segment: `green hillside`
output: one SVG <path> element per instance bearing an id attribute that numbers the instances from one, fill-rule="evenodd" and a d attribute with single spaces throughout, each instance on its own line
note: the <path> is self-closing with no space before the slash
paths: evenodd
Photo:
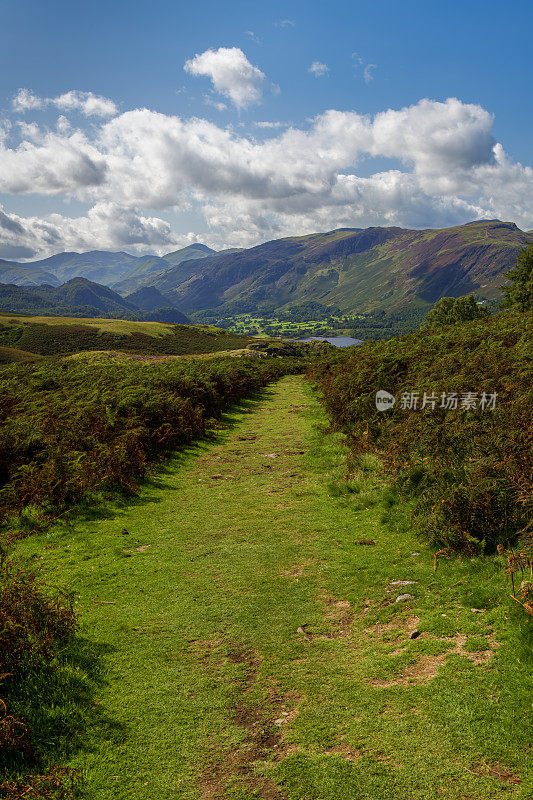
<path id="1" fill-rule="evenodd" d="M 51 273 L 30 264 L 20 264 L 3 260 L 0 260 L 0 283 L 11 284 L 15 284 L 23 286 L 38 286 L 44 284 L 55 286 L 59 285 L 60 281 Z"/>
<path id="2" fill-rule="evenodd" d="M 197 259 L 198 258 L 204 258 L 215 253 L 213 249 L 201 243 L 196 243 L 169 253 L 163 256 L 164 260 L 174 266 L 175 266 L 184 261 Z"/>
<path id="3" fill-rule="evenodd" d="M 244 348 L 255 340 L 248 336 L 240 336 L 212 326 L 193 326 L 155 322 L 142 322 L 97 318 L 47 317 L 25 316 L 14 314 L 0 314 L 0 347 L 15 348 L 19 354 L 18 358 L 6 358 L 6 360 L 23 360 L 23 354 L 35 354 L 47 356 L 72 354 L 87 351 L 115 351 L 143 355 L 179 355 L 213 353 Z"/>
<path id="4" fill-rule="evenodd" d="M 339 307 L 342 311 L 363 312 L 378 310 L 394 313 L 426 309 L 442 296 L 458 296 L 473 293 L 489 299 L 498 297 L 505 273 L 516 261 L 517 254 L 531 242 L 532 236 L 518 229 L 515 224 L 489 220 L 443 229 L 422 231 L 393 228 L 346 229 L 272 241 L 247 250 L 211 256 L 194 263 L 187 262 L 158 276 L 152 285 L 173 298 L 185 313 L 213 307 L 231 313 L 279 309 L 294 303 L 311 300 Z"/>
<path id="5" fill-rule="evenodd" d="M 122 297 L 108 287 L 89 281 L 84 278 L 74 278 L 59 287 L 44 285 L 33 287 L 0 284 L 0 311 L 47 316 L 88 317 L 113 317 L 140 320 L 147 320 L 187 324 L 191 321 L 187 317 L 173 306 L 173 301 L 152 287 L 140 290 L 127 298 Z"/>
<path id="6" fill-rule="evenodd" d="M 22 263 L 11 261 L 0 260 L 0 282 L 26 286 L 38 286 L 45 284 L 56 286 L 72 279 L 80 277 L 111 286 L 127 279 L 131 280 L 125 291 L 133 292 L 151 275 L 167 270 L 185 260 L 205 257 L 215 252 L 199 242 L 179 250 L 173 252 L 162 258 L 155 255 L 135 256 L 125 252 L 114 252 L 97 250 L 85 252 L 62 252 L 37 261 Z"/>

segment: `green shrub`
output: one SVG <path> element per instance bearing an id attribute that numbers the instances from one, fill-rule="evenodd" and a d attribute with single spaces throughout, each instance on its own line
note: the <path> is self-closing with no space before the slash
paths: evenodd
<path id="1" fill-rule="evenodd" d="M 355 459 L 362 466 L 372 451 L 377 452 L 405 495 L 414 497 L 413 520 L 420 531 L 432 544 L 472 552 L 509 543 L 531 516 L 533 509 L 533 434 L 531 416 L 533 401 L 533 316 L 529 314 L 499 314 L 485 319 L 428 330 L 384 342 L 368 343 L 348 353 L 336 352 L 316 361 L 310 368 L 310 376 L 320 386 L 328 413 L 338 428 L 347 434 Z M 495 410 L 443 408 L 401 409 L 399 401 L 402 392 L 418 392 L 421 400 L 425 391 L 440 398 L 443 393 L 458 392 L 498 393 Z M 396 405 L 388 411 L 378 411 L 374 403 L 377 390 L 385 390 L 396 396 Z"/>
<path id="2" fill-rule="evenodd" d="M 145 475 L 150 465 L 162 458 L 166 452 L 183 445 L 204 433 L 209 420 L 218 418 L 228 406 L 287 372 L 302 369 L 300 362 L 290 359 L 254 359 L 216 358 L 205 360 L 180 360 L 152 363 L 104 358 L 94 360 L 57 358 L 35 365 L 11 365 L 0 372 L 0 522 L 6 522 L 15 512 L 22 513 L 20 529 L 25 530 L 41 516 L 52 518 L 61 515 L 95 491 L 117 488 L 133 494 L 137 489 L 137 481 Z"/>

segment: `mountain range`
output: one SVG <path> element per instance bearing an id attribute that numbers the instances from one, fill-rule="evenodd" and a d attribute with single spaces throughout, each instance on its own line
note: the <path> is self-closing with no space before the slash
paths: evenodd
<path id="1" fill-rule="evenodd" d="M 110 286 L 126 303 L 153 312 L 160 302 L 179 309 L 186 314 L 203 310 L 214 310 L 222 315 L 246 312 L 268 313 L 311 300 L 349 312 L 359 313 L 374 311 L 396 314 L 426 310 L 442 296 L 459 296 L 471 293 L 490 300 L 498 297 L 508 269 L 515 264 L 518 253 L 533 241 L 533 232 L 523 232 L 513 223 L 496 220 L 482 220 L 463 225 L 441 229 L 413 230 L 397 227 L 346 228 L 328 232 L 274 240 L 251 248 L 218 252 L 198 243 L 161 257 L 92 251 L 88 253 L 62 253 L 40 261 L 22 264 L 0 261 L 0 281 L 35 287 L 43 283 L 49 284 L 47 291 L 67 280 L 80 277 Z"/>
<path id="2" fill-rule="evenodd" d="M 472 293 L 487 299 L 497 299 L 507 270 L 516 263 L 517 254 L 533 241 L 533 235 L 522 231 L 513 223 L 489 220 L 439 230 L 411 230 L 394 227 L 386 228 L 346 229 L 278 240 L 230 254 L 214 254 L 194 263 L 187 261 L 172 269 L 153 277 L 151 284 L 173 299 L 178 307 L 186 313 L 204 309 L 218 309 L 226 313 L 253 311 L 263 308 L 283 309 L 290 305 L 312 300 L 337 307 L 346 312 L 383 311 L 387 313 L 401 313 L 408 309 L 427 308 L 443 296 L 459 296 Z"/>
<path id="3" fill-rule="evenodd" d="M 190 321 L 184 314 L 174 307 L 173 302 L 153 287 L 142 289 L 125 298 L 106 286 L 78 277 L 70 280 L 59 287 L 44 285 L 33 287 L 0 284 L 0 311 L 13 312 L 43 316 L 112 317 L 179 323 L 186 324 Z"/>
<path id="4" fill-rule="evenodd" d="M 182 261 L 205 257 L 216 252 L 205 245 L 198 243 L 172 252 L 161 258 L 154 255 L 136 257 L 124 252 L 92 251 L 82 253 L 72 252 L 60 253 L 39 261 L 20 263 L 0 259 L 0 283 L 24 286 L 37 286 L 45 284 L 57 287 L 73 278 L 82 277 L 94 282 L 110 286 L 126 281 L 123 293 L 128 294 L 138 288 L 148 277 L 176 266 Z"/>

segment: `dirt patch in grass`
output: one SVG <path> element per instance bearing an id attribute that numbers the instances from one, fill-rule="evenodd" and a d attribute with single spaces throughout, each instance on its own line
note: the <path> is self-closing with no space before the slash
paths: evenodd
<path id="1" fill-rule="evenodd" d="M 491 763 L 487 763 L 484 759 L 480 764 L 476 764 L 470 767 L 465 767 L 467 771 L 479 777 L 484 777 L 489 776 L 498 780 L 504 783 L 517 785 L 522 783 L 520 776 L 512 770 L 499 762 L 495 761 Z"/>
<path id="2" fill-rule="evenodd" d="M 379 636 L 394 630 L 399 630 L 399 637 L 402 633 L 408 635 L 415 630 L 420 622 L 420 618 L 416 616 L 410 616 L 406 617 L 399 617 L 391 620 L 385 623 L 377 623 L 365 629 L 366 633 L 373 633 Z"/>
<path id="3" fill-rule="evenodd" d="M 331 748 L 322 751 L 326 754 L 328 754 L 339 756 L 345 760 L 353 763 L 358 762 L 362 757 L 363 753 L 360 749 L 350 747 L 348 743 L 344 742 L 340 742 L 340 743 Z"/>
<path id="4" fill-rule="evenodd" d="M 230 711 L 230 721 L 246 730 L 245 736 L 237 746 L 228 752 L 218 750 L 199 778 L 199 787 L 201 800 L 224 800 L 227 796 L 227 788 L 231 781 L 238 780 L 255 796 L 267 800 L 282 800 L 286 795 L 266 776 L 257 773 L 254 768 L 255 762 L 276 762 L 285 758 L 289 750 L 284 729 L 297 717 L 302 699 L 291 693 L 281 695 L 274 683 L 267 687 L 267 695 L 260 704 L 252 701 L 251 696 L 257 687 L 261 662 L 260 655 L 250 649 L 233 646 L 227 652 L 226 657 L 231 663 L 242 667 L 241 675 L 234 681 L 238 698 Z M 219 642 L 204 644 L 204 658 L 209 658 L 219 646 Z"/>
<path id="5" fill-rule="evenodd" d="M 315 565 L 316 563 L 313 559 L 308 559 L 299 564 L 294 565 L 288 568 L 281 571 L 281 573 L 284 577 L 293 578 L 298 578 L 303 576 L 305 570 Z"/>
<path id="6" fill-rule="evenodd" d="M 372 685 L 381 688 L 386 688 L 399 685 L 407 686 L 426 683 L 435 678 L 441 665 L 445 663 L 448 657 L 453 654 L 464 656 L 477 665 L 483 665 L 487 664 L 498 644 L 492 634 L 487 637 L 489 647 L 485 650 L 478 652 L 472 652 L 465 650 L 464 645 L 468 638 L 465 634 L 458 633 L 453 637 L 437 637 L 429 633 L 423 633 L 415 640 L 418 642 L 429 639 L 450 643 L 450 647 L 446 652 L 439 655 L 421 654 L 416 663 L 407 667 L 396 677 L 388 681 L 372 680 Z M 401 648 L 390 653 L 391 656 L 403 652 L 405 648 Z"/>
<path id="7" fill-rule="evenodd" d="M 331 627 L 331 638 L 334 638 L 351 635 L 351 628 L 355 615 L 352 606 L 348 600 L 341 600 L 323 590 L 320 594 L 320 600 L 324 608 L 325 616 Z"/>

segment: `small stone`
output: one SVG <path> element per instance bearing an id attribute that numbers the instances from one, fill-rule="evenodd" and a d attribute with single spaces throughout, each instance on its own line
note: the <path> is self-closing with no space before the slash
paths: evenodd
<path id="1" fill-rule="evenodd" d="M 402 594 L 397 597 L 395 601 L 396 603 L 401 602 L 408 600 L 415 599 L 413 595 L 409 594 Z"/>
<path id="2" fill-rule="evenodd" d="M 416 630 L 412 631 L 410 635 L 409 634 L 409 639 L 413 640 L 417 638 L 421 635 L 421 633 L 418 629 L 414 629 Z"/>
<path id="3" fill-rule="evenodd" d="M 282 718 L 279 718 L 274 721 L 274 725 L 279 726 L 281 726 L 286 721 Z"/>
<path id="4" fill-rule="evenodd" d="M 414 552 L 410 554 L 413 558 L 414 557 L 420 555 L 420 553 L 418 552 Z"/>
<path id="5" fill-rule="evenodd" d="M 482 613 L 486 610 L 484 609 L 471 608 L 471 612 L 474 613 L 479 614 L 477 613 Z"/>
<path id="6" fill-rule="evenodd" d="M 389 584 L 392 586 L 403 586 L 412 585 L 416 583 L 415 581 L 407 580 L 409 581 L 395 580 L 397 581 L 393 581 Z"/>

